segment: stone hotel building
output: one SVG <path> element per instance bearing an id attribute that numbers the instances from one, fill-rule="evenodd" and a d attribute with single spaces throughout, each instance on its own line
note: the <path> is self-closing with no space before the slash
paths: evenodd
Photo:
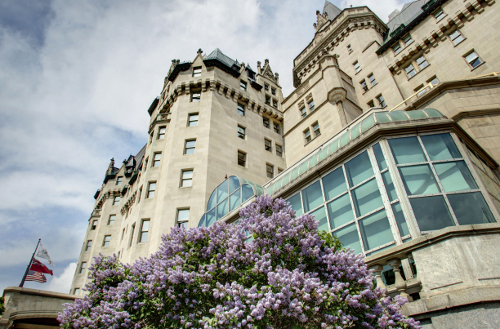
<path id="1" fill-rule="evenodd" d="M 106 172 L 102 186 L 97 192 L 70 293 L 82 296 L 92 258 L 101 253 L 105 255 L 117 254 L 122 262 L 130 263 L 157 251 L 162 236 L 175 226 L 210 226 L 216 221 L 232 222 L 238 219 L 239 210 L 259 195 L 266 194 L 287 199 L 297 214 L 313 213 L 322 230 L 329 231 L 346 246 L 363 255 L 368 266 L 373 269 L 378 285 L 386 288 L 389 294 L 406 296 L 410 300 L 403 312 L 420 320 L 424 328 L 500 328 L 500 184 L 498 167 L 500 152 L 500 10 L 495 0 L 417 0 L 390 14 L 387 24 L 367 7 L 338 8 L 326 0 L 323 12 L 317 11 L 314 38 L 293 61 L 294 92 L 282 95 L 278 73 L 274 73 L 268 60 L 254 66 L 236 61 L 218 49 L 205 54 L 200 49 L 191 61 L 173 60 L 160 93 L 147 110 L 150 117 L 147 142 L 142 149 L 119 165 L 112 160 Z"/>

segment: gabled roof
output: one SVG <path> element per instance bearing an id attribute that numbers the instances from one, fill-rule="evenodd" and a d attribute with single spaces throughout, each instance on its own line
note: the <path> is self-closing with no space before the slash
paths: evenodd
<path id="1" fill-rule="evenodd" d="M 326 12 L 328 15 L 329 20 L 332 20 L 342 12 L 342 10 L 337 7 L 327 0 L 326 0 L 324 5 L 323 14 Z"/>

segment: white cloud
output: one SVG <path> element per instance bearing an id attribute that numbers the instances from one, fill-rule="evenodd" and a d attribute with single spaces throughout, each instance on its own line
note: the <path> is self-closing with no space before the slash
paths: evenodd
<path id="1" fill-rule="evenodd" d="M 61 275 L 57 277 L 53 277 L 44 290 L 65 293 L 69 293 L 74 274 L 76 270 L 77 264 L 75 263 L 70 263 L 64 270 L 64 271 Z"/>

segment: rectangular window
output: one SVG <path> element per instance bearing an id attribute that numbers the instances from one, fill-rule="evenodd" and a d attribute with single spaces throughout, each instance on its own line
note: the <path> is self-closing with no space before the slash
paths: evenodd
<path id="1" fill-rule="evenodd" d="M 353 63 L 353 66 L 356 73 L 358 73 L 361 69 L 361 68 L 358 61 L 357 61 Z"/>
<path id="2" fill-rule="evenodd" d="M 188 119 L 188 126 L 197 126 L 198 124 L 198 113 L 192 113 L 194 114 L 189 114 Z"/>
<path id="3" fill-rule="evenodd" d="M 276 95 L 276 89 L 275 88 L 271 88 L 271 91 L 272 95 Z"/>
<path id="4" fill-rule="evenodd" d="M 455 45 L 459 44 L 460 42 L 464 40 L 464 38 L 459 30 L 456 30 L 449 35 L 450 38 L 454 44 Z"/>
<path id="5" fill-rule="evenodd" d="M 138 194 L 138 202 L 139 204 L 141 199 L 142 193 L 142 185 L 139 189 Z"/>
<path id="6" fill-rule="evenodd" d="M 440 7 L 438 10 L 433 13 L 433 15 L 436 19 L 438 22 L 446 16 L 446 15 L 442 9 Z"/>
<path id="7" fill-rule="evenodd" d="M 394 55 L 396 55 L 401 52 L 402 49 L 399 42 L 398 42 L 392 46 L 393 52 L 394 50 Z"/>
<path id="8" fill-rule="evenodd" d="M 268 178 L 273 178 L 274 174 L 274 166 L 270 164 L 266 164 L 266 173 Z"/>
<path id="9" fill-rule="evenodd" d="M 282 157 L 282 146 L 277 144 L 275 145 L 276 149 L 276 155 L 279 155 L 277 156 Z"/>
<path id="10" fill-rule="evenodd" d="M 126 229 L 124 228 L 123 227 L 121 238 L 121 242 L 123 240 Z"/>
<path id="11" fill-rule="evenodd" d="M 111 235 L 105 235 L 103 241 L 103 246 L 105 247 L 110 245 Z"/>
<path id="12" fill-rule="evenodd" d="M 87 240 L 86 247 L 85 246 L 85 251 L 89 251 L 91 247 L 92 243 L 92 240 Z"/>
<path id="13" fill-rule="evenodd" d="M 243 91 L 247 91 L 247 83 L 245 81 L 241 81 L 240 79 L 240 89 Z"/>
<path id="14" fill-rule="evenodd" d="M 265 143 L 265 150 L 271 152 L 272 152 L 272 142 L 270 140 L 266 139 L 264 139 Z"/>
<path id="15" fill-rule="evenodd" d="M 405 70 L 407 74 L 408 78 L 409 78 L 413 77 L 416 73 L 412 64 L 409 64 L 406 68 L 405 66 Z"/>
<path id="16" fill-rule="evenodd" d="M 150 182 L 148 187 L 147 198 L 153 198 L 155 193 L 156 183 L 157 182 Z"/>
<path id="17" fill-rule="evenodd" d="M 113 198 L 113 202 L 112 205 L 116 205 L 118 204 L 120 200 L 120 196 L 116 196 Z"/>
<path id="18" fill-rule="evenodd" d="M 182 170 L 181 181 L 181 187 L 191 187 L 192 185 L 193 170 Z"/>
<path id="19" fill-rule="evenodd" d="M 352 51 L 353 51 L 351 45 L 349 45 L 351 44 L 347 45 L 347 49 L 350 54 Z"/>
<path id="20" fill-rule="evenodd" d="M 385 107 L 386 105 L 385 101 L 382 95 L 381 94 L 376 97 L 379 103 L 380 107 Z"/>
<path id="21" fill-rule="evenodd" d="M 83 273 L 84 272 L 86 268 L 87 262 L 81 262 L 80 268 L 79 270 L 79 274 Z"/>
<path id="22" fill-rule="evenodd" d="M 95 220 L 92 222 L 91 230 L 95 230 L 97 226 L 97 222 L 99 221 Z"/>
<path id="23" fill-rule="evenodd" d="M 273 122 L 274 130 L 276 133 L 280 134 L 280 124 L 275 122 Z"/>
<path id="24" fill-rule="evenodd" d="M 135 222 L 131 227 L 131 230 L 129 239 L 129 243 L 128 247 L 130 248 L 132 246 L 135 229 L 135 224 L 136 226 Z"/>
<path id="25" fill-rule="evenodd" d="M 270 105 L 271 104 L 271 100 L 270 96 L 268 96 L 266 95 L 265 99 L 265 103 L 266 105 Z"/>
<path id="26" fill-rule="evenodd" d="M 320 135 L 321 134 L 320 132 L 319 123 L 317 122 L 313 124 L 313 129 L 315 136 L 316 137 Z"/>
<path id="27" fill-rule="evenodd" d="M 123 176 L 118 176 L 116 180 L 116 185 L 121 185 L 123 180 Z"/>
<path id="28" fill-rule="evenodd" d="M 149 229 L 150 220 L 143 220 L 141 226 L 141 228 L 139 236 L 139 242 L 146 242 L 147 240 L 148 233 Z"/>
<path id="29" fill-rule="evenodd" d="M 279 168 L 278 169 L 278 174 L 282 173 L 283 171 L 283 169 Z"/>
<path id="30" fill-rule="evenodd" d="M 242 115 L 243 117 L 245 114 L 245 106 L 241 104 L 238 103 L 237 108 L 238 114 Z"/>
<path id="31" fill-rule="evenodd" d="M 427 90 L 427 89 L 423 87 L 425 86 L 422 84 L 413 90 L 415 91 L 413 92 L 418 92 L 417 94 L 417 98 L 418 97 L 424 94 Z"/>
<path id="32" fill-rule="evenodd" d="M 201 75 L 202 67 L 200 66 L 196 67 L 193 68 L 193 72 L 192 76 L 195 77 L 200 77 Z"/>
<path id="33" fill-rule="evenodd" d="M 377 82 L 375 78 L 373 73 L 371 74 L 370 74 L 368 78 L 369 78 L 371 85 L 374 86 L 378 83 Z"/>
<path id="34" fill-rule="evenodd" d="M 274 99 L 273 100 L 273 107 L 277 108 L 278 106 L 278 101 Z"/>
<path id="35" fill-rule="evenodd" d="M 195 152 L 195 150 L 196 140 L 186 140 L 185 142 L 185 146 L 184 153 L 185 155 L 194 154 Z"/>
<path id="36" fill-rule="evenodd" d="M 311 137 L 310 130 L 309 128 L 304 131 L 304 136 L 306 143 L 310 142 L 311 141 Z"/>
<path id="37" fill-rule="evenodd" d="M 238 151 L 238 165 L 243 166 L 241 167 L 246 167 L 246 153 L 242 152 L 243 151 Z"/>
<path id="38" fill-rule="evenodd" d="M 199 102 L 201 98 L 201 92 L 199 91 L 193 91 L 191 95 L 191 102 Z"/>
<path id="39" fill-rule="evenodd" d="M 419 57 L 416 60 L 417 63 L 420 69 L 421 70 L 428 66 L 428 64 L 424 56 L 423 55 Z"/>
<path id="40" fill-rule="evenodd" d="M 153 158 L 153 162 L 152 166 L 155 167 L 159 167 L 160 163 L 161 155 L 161 153 L 155 153 Z"/>
<path id="41" fill-rule="evenodd" d="M 370 108 L 371 108 L 375 107 L 374 102 L 372 99 L 371 101 L 370 101 L 367 103 L 369 107 Z"/>
<path id="42" fill-rule="evenodd" d="M 431 83 L 433 86 L 438 84 L 439 82 L 438 78 L 435 76 L 433 77 L 427 81 L 427 83 Z"/>
<path id="43" fill-rule="evenodd" d="M 148 159 L 150 158 L 146 158 L 144 162 L 144 168 L 143 166 L 144 170 L 145 172 L 147 167 L 148 161 Z"/>
<path id="44" fill-rule="evenodd" d="M 467 62 L 472 68 L 475 68 L 484 62 L 480 58 L 475 51 L 473 51 L 471 52 L 465 56 L 464 57 Z"/>
<path id="45" fill-rule="evenodd" d="M 304 118 L 307 116 L 307 112 L 305 107 L 301 107 L 303 108 L 300 108 L 300 112 L 303 119 Z"/>
<path id="46" fill-rule="evenodd" d="M 80 291 L 80 288 L 75 288 L 74 291 L 74 295 L 79 295 Z"/>
<path id="47" fill-rule="evenodd" d="M 267 128 L 270 128 L 270 123 L 269 118 L 263 117 L 263 126 Z"/>
<path id="48" fill-rule="evenodd" d="M 183 227 L 187 229 L 188 225 L 189 215 L 189 209 L 178 209 L 177 212 L 177 217 L 176 226 L 181 228 Z"/>
<path id="49" fill-rule="evenodd" d="M 108 221 L 108 225 L 114 225 L 116 217 L 115 213 L 114 215 L 113 213 L 111 216 L 110 214 Z"/>
<path id="50" fill-rule="evenodd" d="M 313 100 L 311 99 L 308 104 L 308 105 L 310 112 L 313 112 L 315 109 L 315 105 Z"/>
<path id="51" fill-rule="evenodd" d="M 362 88 L 364 91 L 368 91 L 368 88 L 365 80 L 362 80 L 360 83 Z"/>
<path id="52" fill-rule="evenodd" d="M 238 125 L 238 137 L 242 139 L 245 139 L 245 130 L 247 130 L 243 127 Z"/>
<path id="53" fill-rule="evenodd" d="M 161 126 L 163 127 L 159 127 L 159 129 L 157 139 L 160 139 L 161 140 L 165 138 L 166 128 L 166 126 Z"/>
<path id="54" fill-rule="evenodd" d="M 404 38 L 403 36 L 403 41 L 405 45 L 406 46 L 407 46 L 413 42 L 413 40 L 410 34 L 407 34 Z"/>
<path id="55" fill-rule="evenodd" d="M 264 87 L 265 91 L 269 91 L 269 85 L 268 84 L 264 84 Z"/>

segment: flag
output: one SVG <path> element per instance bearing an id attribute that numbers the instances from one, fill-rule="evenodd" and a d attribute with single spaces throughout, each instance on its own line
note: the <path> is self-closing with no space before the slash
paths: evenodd
<path id="1" fill-rule="evenodd" d="M 30 270 L 37 272 L 46 273 L 53 275 L 53 271 L 51 270 L 46 266 L 35 258 L 34 257 L 31 265 L 30 268 Z"/>
<path id="2" fill-rule="evenodd" d="M 42 273 L 30 270 L 27 275 L 25 279 L 25 281 L 35 281 L 40 283 L 44 283 L 47 281 L 46 277 Z"/>
<path id="3" fill-rule="evenodd" d="M 38 251 L 36 255 L 38 257 L 45 259 L 49 261 L 49 265 L 55 266 L 51 260 L 50 256 L 49 256 L 48 252 L 44 246 L 43 246 L 40 241 Z"/>

